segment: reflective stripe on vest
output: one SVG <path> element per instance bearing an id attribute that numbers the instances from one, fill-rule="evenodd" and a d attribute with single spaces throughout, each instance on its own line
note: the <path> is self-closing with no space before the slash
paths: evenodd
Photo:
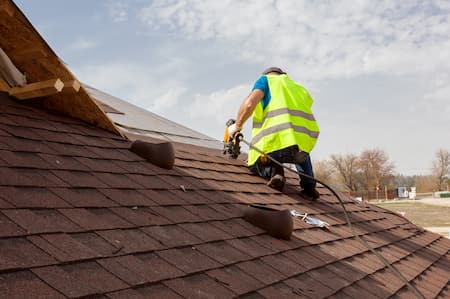
<path id="1" fill-rule="evenodd" d="M 267 153 L 282 149 L 294 145 L 298 145 L 300 149 L 306 152 L 310 152 L 313 148 L 319 135 L 319 129 L 311 110 L 313 101 L 306 89 L 292 80 L 286 75 L 267 75 L 271 95 L 271 99 L 265 110 L 262 109 L 262 105 L 260 102 L 255 109 L 253 116 L 252 144 Z M 248 165 L 252 165 L 256 162 L 260 155 L 255 149 L 249 149 L 248 160 Z"/>
<path id="2" fill-rule="evenodd" d="M 309 120 L 314 121 L 315 121 L 313 114 L 310 114 L 302 111 L 296 110 L 291 110 L 287 108 L 281 108 L 276 110 L 268 111 L 261 121 L 254 121 L 253 124 L 253 128 L 261 128 L 266 118 L 272 117 L 284 114 L 290 114 L 290 115 L 302 117 Z"/>

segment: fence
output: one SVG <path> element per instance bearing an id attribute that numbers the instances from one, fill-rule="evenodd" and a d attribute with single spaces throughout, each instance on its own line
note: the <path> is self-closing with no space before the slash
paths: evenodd
<path id="1" fill-rule="evenodd" d="M 391 189 L 393 190 L 365 191 L 353 191 L 349 192 L 349 195 L 353 197 L 360 197 L 364 200 L 391 200 L 397 198 L 397 193 L 395 189 Z"/>

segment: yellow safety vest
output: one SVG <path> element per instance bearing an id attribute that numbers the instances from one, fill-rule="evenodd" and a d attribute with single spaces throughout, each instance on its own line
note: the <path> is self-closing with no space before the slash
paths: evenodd
<path id="1" fill-rule="evenodd" d="M 289 78 L 286 74 L 281 75 L 266 75 L 268 82 L 271 98 L 270 102 L 263 111 L 261 100 L 257 105 L 253 114 L 252 144 L 266 153 L 270 153 L 294 145 L 298 145 L 299 149 L 308 153 L 312 150 L 316 143 L 319 133 L 319 128 L 312 113 L 311 108 L 313 100 L 308 92 L 305 88 Z M 261 154 L 250 147 L 248 155 L 248 165 L 253 165 L 258 159 Z"/>

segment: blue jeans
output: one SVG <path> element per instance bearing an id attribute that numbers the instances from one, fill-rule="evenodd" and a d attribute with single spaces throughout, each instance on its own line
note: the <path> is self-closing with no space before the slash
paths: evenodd
<path id="1" fill-rule="evenodd" d="M 284 176 L 284 169 L 277 165 L 273 162 L 269 160 L 267 163 L 263 163 L 259 160 L 254 164 L 250 166 L 249 165 L 249 169 L 256 174 L 262 177 L 266 178 L 270 178 L 276 174 L 280 174 Z M 294 163 L 295 156 L 298 151 L 298 146 L 291 146 L 268 154 L 268 155 L 276 160 L 281 163 Z M 298 164 L 295 164 L 297 171 L 303 173 L 312 177 L 314 177 L 313 169 L 309 155 L 308 155 L 306 160 L 302 163 Z M 315 188 L 316 184 L 315 180 L 309 178 L 303 177 L 299 175 L 300 182 L 300 186 L 304 189 Z"/>

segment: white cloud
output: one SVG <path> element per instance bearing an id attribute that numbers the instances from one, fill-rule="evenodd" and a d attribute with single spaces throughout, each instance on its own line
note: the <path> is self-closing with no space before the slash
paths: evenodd
<path id="1" fill-rule="evenodd" d="M 290 73 L 296 73 L 298 69 L 308 70 L 305 75 L 313 79 L 336 78 L 370 73 L 385 72 L 391 74 L 407 74 L 417 72 L 433 72 L 437 69 L 450 68 L 450 22 L 448 11 L 443 2 L 404 1 L 400 2 L 388 1 L 339 1 L 325 2 L 289 0 L 280 1 L 266 0 L 236 1 L 192 0 L 167 1 L 157 0 L 141 10 L 139 18 L 154 30 L 180 31 L 188 40 L 209 40 L 213 42 L 228 44 L 230 53 L 247 62 L 262 63 L 273 62 L 294 68 Z"/>
<path id="2" fill-rule="evenodd" d="M 249 92 L 249 87 L 244 85 L 239 85 L 226 90 L 221 90 L 208 94 L 197 94 L 194 96 L 194 100 L 191 105 L 187 106 L 185 110 L 187 111 L 190 116 L 195 118 L 210 117 L 212 116 L 220 119 L 224 119 L 228 117 L 234 117 L 237 109 Z"/>
<path id="3" fill-rule="evenodd" d="M 157 113 L 165 112 L 176 106 L 186 90 L 182 83 L 178 79 L 169 76 L 171 69 L 170 65 L 163 68 L 155 67 L 151 68 L 127 61 L 104 64 L 92 65 L 86 65 L 79 68 L 74 68 L 74 71 L 82 82 L 86 83 L 120 98 L 125 99 L 141 107 Z"/>
<path id="4" fill-rule="evenodd" d="M 112 20 L 114 22 L 123 22 L 128 20 L 128 12 L 129 4 L 127 1 L 121 0 L 109 0 L 106 5 L 108 11 L 108 15 Z"/>

